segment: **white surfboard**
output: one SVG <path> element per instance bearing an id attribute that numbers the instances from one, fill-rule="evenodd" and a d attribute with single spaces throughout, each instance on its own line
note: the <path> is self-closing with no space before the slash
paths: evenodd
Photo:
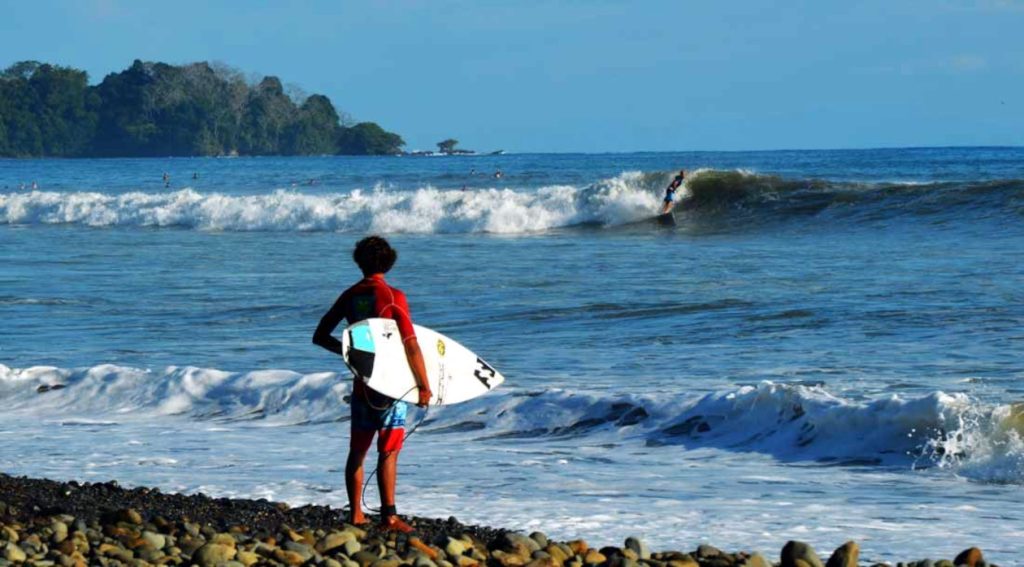
<path id="1" fill-rule="evenodd" d="M 343 332 L 342 343 L 345 362 L 357 377 L 370 388 L 389 397 L 415 403 L 418 399 L 418 389 L 408 362 L 396 321 L 384 318 L 370 318 L 350 326 Z M 424 359 L 432 394 L 430 405 L 445 405 L 458 403 L 483 395 L 505 381 L 501 374 L 481 358 L 457 342 L 431 329 L 414 325 L 417 337 Z"/>

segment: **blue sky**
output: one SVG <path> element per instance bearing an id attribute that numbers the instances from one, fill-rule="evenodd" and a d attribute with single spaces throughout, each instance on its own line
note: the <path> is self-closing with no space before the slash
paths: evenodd
<path id="1" fill-rule="evenodd" d="M 1024 144 L 1024 0 L 753 1 L 573 0 L 198 2 L 2 0 L 0 23 L 0 67 L 29 58 L 88 70 L 93 83 L 137 59 L 181 63 L 205 60 L 224 62 L 249 74 L 273 74 L 309 93 L 322 93 L 356 120 L 371 120 L 403 135 L 410 149 L 430 149 L 446 136 L 459 139 L 463 147 L 480 150 L 569 151 L 715 150 Z"/>

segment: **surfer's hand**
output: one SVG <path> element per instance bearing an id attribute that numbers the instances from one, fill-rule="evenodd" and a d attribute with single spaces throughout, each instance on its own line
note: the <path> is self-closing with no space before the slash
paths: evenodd
<path id="1" fill-rule="evenodd" d="M 418 393 L 418 401 L 417 405 L 420 407 L 426 407 L 429 403 L 432 396 L 432 392 L 429 389 L 419 388 Z"/>

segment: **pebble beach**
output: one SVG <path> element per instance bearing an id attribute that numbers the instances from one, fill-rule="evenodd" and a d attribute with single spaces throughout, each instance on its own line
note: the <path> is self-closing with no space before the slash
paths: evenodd
<path id="1" fill-rule="evenodd" d="M 408 518 L 415 531 L 411 535 L 380 531 L 373 522 L 359 527 L 345 523 L 345 511 L 328 506 L 308 505 L 294 508 L 279 502 L 162 493 L 159 489 L 122 487 L 115 481 L 96 483 L 60 482 L 0 474 L 0 564 L 45 567 L 196 565 L 201 567 L 278 566 L 357 567 L 850 567 L 860 566 L 858 543 L 849 540 L 826 557 L 819 555 L 807 542 L 787 541 L 779 552 L 727 551 L 703 543 L 694 549 L 651 550 L 641 538 L 629 537 L 620 545 L 582 540 L 554 541 L 541 532 L 523 533 L 513 526 L 499 528 L 461 524 L 454 516 L 447 519 Z M 928 558 L 897 563 L 896 567 L 998 567 L 985 561 L 981 549 L 970 547 L 952 559 Z"/>

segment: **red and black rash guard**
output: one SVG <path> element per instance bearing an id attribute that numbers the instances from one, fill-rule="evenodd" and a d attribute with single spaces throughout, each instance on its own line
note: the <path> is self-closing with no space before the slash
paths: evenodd
<path id="1" fill-rule="evenodd" d="M 389 318 L 396 321 L 403 343 L 416 338 L 405 294 L 400 290 L 387 284 L 382 274 L 376 274 L 365 278 L 343 292 L 321 320 L 316 331 L 315 336 L 329 336 L 344 318 L 350 325 L 372 317 Z M 362 395 L 363 383 L 357 380 L 353 392 Z"/>

